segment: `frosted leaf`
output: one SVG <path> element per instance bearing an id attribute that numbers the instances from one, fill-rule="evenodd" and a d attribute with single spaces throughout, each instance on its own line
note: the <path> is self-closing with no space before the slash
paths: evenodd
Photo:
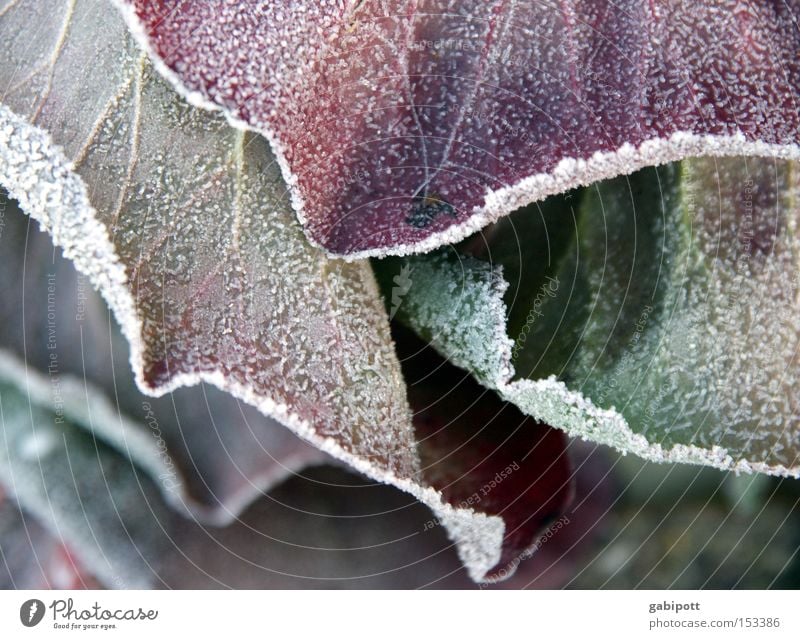
<path id="1" fill-rule="evenodd" d="M 401 494 L 382 486 L 365 486 L 362 478 L 348 476 L 341 471 L 311 472 L 304 492 L 302 482 L 277 488 L 271 498 L 261 498 L 226 527 L 209 526 L 181 515 L 168 506 L 158 478 L 64 416 L 52 412 L 49 378 L 30 371 L 27 380 L 15 370 L 10 380 L 4 367 L 0 372 L 0 399 L 4 437 L 0 437 L 0 481 L 7 490 L 4 501 L 0 490 L 0 549 L 6 561 L 0 563 L 0 582 L 6 586 L 69 588 L 79 586 L 119 588 L 258 588 L 319 585 L 331 587 L 386 587 L 404 582 L 414 586 L 432 583 L 462 570 L 446 550 L 446 541 L 419 533 L 427 514 Z M 14 582 L 7 584 L 3 576 L 7 569 Z M 14 501 L 22 505 L 22 513 L 13 511 Z M 365 515 L 372 525 L 363 525 Z M 457 585 L 465 586 L 463 575 Z"/>
<path id="2" fill-rule="evenodd" d="M 499 563 L 507 550 L 503 517 L 450 501 L 421 464 L 418 439 L 374 278 L 367 263 L 335 260 L 308 244 L 295 217 L 275 159 L 263 137 L 232 128 L 221 115 L 190 107 L 161 79 L 129 37 L 121 17 L 103 0 L 51 3 L 21 0 L 0 11 L 0 86 L 4 88 L 0 117 L 0 174 L 9 193 L 49 234 L 107 301 L 130 345 L 130 359 L 140 390 L 157 396 L 203 382 L 228 392 L 285 425 L 306 440 L 372 478 L 402 488 L 429 506 L 447 531 L 474 580 L 481 580 Z M 246 496 L 235 483 L 226 486 L 229 509 Z"/>
<path id="3" fill-rule="evenodd" d="M 190 510 L 185 514 L 213 523 L 227 523 L 255 498 L 307 465 L 324 463 L 329 458 L 275 421 L 262 416 L 257 410 L 208 385 L 177 389 L 163 397 L 147 397 L 137 388 L 128 361 L 129 347 L 98 293 L 53 246 L 49 237 L 0 192 L 3 228 L 0 237 L 0 251 L 4 266 L 0 273 L 0 296 L 6 310 L 0 319 L 0 362 L 5 362 L 8 376 L 25 375 L 26 370 L 46 372 L 51 388 L 38 400 L 53 410 L 69 413 L 74 424 L 88 429 L 156 477 L 168 503 Z"/>
<path id="4" fill-rule="evenodd" d="M 165 503 L 156 477 L 66 418 L 58 424 L 48 402 L 39 404 L 36 389 L 43 382 L 45 395 L 49 394 L 50 379 L 34 374 L 27 380 L 16 372 L 11 380 L 0 378 L 4 438 L 0 438 L 0 483 L 10 488 L 0 493 L 0 585 L 5 588 L 50 588 L 99 587 L 116 588 L 285 588 L 289 587 L 368 588 L 443 586 L 465 588 L 471 584 L 440 528 L 424 529 L 433 522 L 430 511 L 399 491 L 380 485 L 366 486 L 363 478 L 332 467 L 312 469 L 273 490 L 268 498 L 257 500 L 234 521 L 225 527 L 207 526 L 179 515 Z M 31 450 L 30 440 L 50 441 L 48 448 L 38 447 L 39 457 L 18 453 Z"/>
<path id="5" fill-rule="evenodd" d="M 564 513 L 572 498 L 574 475 L 567 452 L 567 439 L 563 433 L 523 415 L 513 404 L 502 401 L 495 393 L 480 386 L 471 375 L 446 362 L 427 344 L 399 325 L 394 327 L 395 338 L 409 392 L 422 463 L 429 482 L 440 487 L 448 502 L 474 508 L 502 519 L 504 525 L 502 553 L 486 577 L 490 581 L 502 580 L 512 575 L 522 560 L 528 558 L 539 548 L 542 530 Z M 438 525 L 440 521 L 432 521 L 428 527 Z"/>
<path id="6" fill-rule="evenodd" d="M 690 160 L 600 184 L 571 199 L 546 202 L 539 221 L 531 210 L 509 218 L 461 248 L 503 267 L 511 279 L 506 281 L 500 266 L 455 254 L 413 257 L 408 263 L 412 272 L 423 274 L 424 287 L 410 286 L 396 315 L 432 342 L 443 353 L 534 418 L 578 436 L 656 461 L 684 461 L 731 470 L 800 476 L 800 428 L 796 400 L 800 377 L 795 346 L 799 336 L 798 309 L 797 169 L 791 162 L 740 158 Z M 570 208 L 575 218 L 564 237 L 547 237 L 548 221 L 569 219 Z M 543 247 L 547 241 L 556 254 L 548 256 Z M 477 324 L 472 308 L 484 309 Z"/>
<path id="7" fill-rule="evenodd" d="M 141 561 L 139 552 L 149 555 L 169 552 L 169 541 L 151 518 L 164 523 L 176 517 L 169 514 L 154 484 L 131 463 L 114 454 L 113 450 L 73 425 L 68 412 L 51 410 L 52 385 L 50 379 L 30 370 L 25 380 L 5 352 L 0 360 L 0 391 L 4 437 L 0 438 L 0 480 L 12 496 L 49 529 L 59 544 L 72 548 L 81 562 L 105 584 L 120 587 L 143 588 L 153 586 L 155 577 Z"/>
<path id="8" fill-rule="evenodd" d="M 120 18 L 102 2 L 63 3 L 59 11 L 42 2 L 19 2 L 2 15 L 3 45 L 2 86 L 6 87 L 1 135 L 5 185 L 26 212 L 34 216 L 106 297 L 131 344 L 131 360 L 141 387 L 154 395 L 203 380 L 230 391 L 283 421 L 320 445 L 375 459 L 386 471 L 409 477 L 419 468 L 400 374 L 368 265 L 332 261 L 308 246 L 291 214 L 278 170 L 262 138 L 231 129 L 222 118 L 187 106 L 153 71 L 127 36 Z M 38 64 L 56 58 L 55 68 Z M 37 128 L 24 125 L 27 116 Z"/>
<path id="9" fill-rule="evenodd" d="M 375 267 L 395 315 L 413 326 L 424 339 L 435 344 L 447 353 L 452 364 L 469 370 L 483 383 L 491 385 L 498 374 L 508 377 L 513 369 L 508 366 L 511 344 L 505 330 L 505 307 L 501 300 L 508 284 L 485 262 L 449 252 L 430 253 L 423 258 L 395 258 L 376 262 Z M 406 286 L 398 289 L 396 273 L 408 279 Z"/>
<path id="10" fill-rule="evenodd" d="M 196 104 L 224 110 L 238 125 L 260 131 L 269 138 L 291 190 L 292 202 L 311 239 L 333 253 L 355 255 L 402 254 L 436 247 L 461 238 L 522 205 L 577 186 L 687 156 L 733 154 L 799 157 L 800 33 L 797 28 L 798 2 L 787 2 L 593 1 L 589 2 L 448 0 L 317 2 L 151 2 L 147 0 L 116 0 L 137 38 L 146 45 L 162 72 Z"/>

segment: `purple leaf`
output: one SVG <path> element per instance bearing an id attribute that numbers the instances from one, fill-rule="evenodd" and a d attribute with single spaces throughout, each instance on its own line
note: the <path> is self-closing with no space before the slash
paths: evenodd
<path id="1" fill-rule="evenodd" d="M 800 36 L 796 23 L 798 2 L 678 1 L 577 2 L 416 0 L 270 3 L 168 2 L 117 0 L 137 37 L 147 46 L 165 74 L 197 104 L 222 109 L 236 122 L 268 136 L 291 191 L 293 204 L 312 241 L 337 254 L 372 255 L 427 250 L 462 237 L 526 203 L 581 184 L 692 155 L 751 154 L 799 158 Z"/>

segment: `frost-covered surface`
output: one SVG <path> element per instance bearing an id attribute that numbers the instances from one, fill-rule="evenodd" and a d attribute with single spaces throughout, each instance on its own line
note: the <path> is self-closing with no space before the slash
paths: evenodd
<path id="1" fill-rule="evenodd" d="M 292 202 L 312 239 L 334 253 L 356 255 L 401 254 L 435 247 L 463 237 L 523 204 L 579 185 L 691 155 L 749 154 L 799 158 L 800 32 L 797 28 L 798 2 L 679 1 L 569 2 L 530 0 L 372 0 L 223 3 L 210 0 L 156 3 L 145 0 L 116 0 L 139 40 L 147 46 L 162 70 L 194 103 L 224 110 L 237 124 L 261 131 L 270 139 L 292 193 Z"/>
<path id="2" fill-rule="evenodd" d="M 583 274 L 580 285 L 587 289 L 592 310 L 580 349 L 568 367 L 571 384 L 606 408 L 616 407 L 635 431 L 667 448 L 691 444 L 708 450 L 718 446 L 731 456 L 726 463 L 739 468 L 797 475 L 800 470 L 800 411 L 797 399 L 800 386 L 798 268 L 798 170 L 795 162 L 740 158 L 689 160 L 657 172 L 650 170 L 634 177 L 627 192 L 620 179 L 590 192 L 582 207 L 585 221 L 604 213 L 606 229 L 585 225 L 581 231 Z"/>
<path id="3" fill-rule="evenodd" d="M 37 402 L 68 414 L 74 424 L 90 430 L 158 479 L 168 503 L 189 508 L 191 515 L 212 523 L 228 523 L 250 502 L 297 470 L 331 459 L 275 421 L 213 387 L 204 384 L 178 389 L 162 398 L 144 396 L 136 385 L 129 365 L 129 347 L 98 293 L 92 289 L 87 277 L 77 273 L 72 263 L 55 250 L 49 236 L 0 192 L 0 208 L 2 212 L 0 294 L 5 310 L 0 319 L 0 348 L 10 356 L 5 359 L 8 379 L 24 379 L 28 373 L 45 372 L 50 383 L 30 388 Z"/>
<path id="4" fill-rule="evenodd" d="M 540 288 L 520 290 L 519 282 L 538 282 L 531 272 L 522 273 L 520 266 L 540 251 L 525 227 L 527 218 L 520 218 L 513 234 L 489 229 L 484 256 L 494 254 L 505 265 L 504 243 L 512 236 L 522 257 L 513 259 L 516 281 L 509 287 L 499 266 L 447 253 L 409 259 L 410 272 L 420 274 L 421 286 L 409 286 L 397 315 L 430 340 L 442 353 L 530 415 L 573 434 L 657 461 L 681 461 L 734 470 L 800 476 L 800 427 L 797 397 L 800 385 L 798 304 L 797 169 L 792 162 L 731 158 L 686 161 L 657 171 L 652 169 L 586 190 L 579 205 L 573 239 L 551 245 L 562 253 L 547 266 L 541 255 Z M 522 307 L 525 313 L 507 311 L 506 302 Z"/>
<path id="5" fill-rule="evenodd" d="M 95 588 L 99 585 L 96 580 L 86 572 L 72 552 L 49 533 L 47 529 L 34 517 L 25 515 L 10 496 L 0 494 L 0 554 L 3 560 L 0 564 L 0 586 L 5 589 L 24 590 L 56 588 L 63 589 Z M 31 561 L 32 548 L 34 557 Z"/>
<path id="6" fill-rule="evenodd" d="M 480 382 L 492 385 L 497 377 L 508 378 L 514 373 L 509 361 L 512 343 L 505 331 L 505 307 L 501 301 L 507 285 L 500 274 L 494 272 L 490 264 L 470 258 L 461 258 L 448 252 L 436 252 L 422 258 L 407 258 L 377 263 L 376 268 L 388 277 L 395 271 L 407 273 L 408 286 L 396 300 L 398 317 L 411 320 L 422 337 L 438 346 L 447 353 L 451 363 L 471 371 Z"/>
<path id="7" fill-rule="evenodd" d="M 130 344 L 130 359 L 141 390 L 159 397 L 181 386 L 209 383 L 254 406 L 316 446 L 376 480 L 396 485 L 430 506 L 449 533 L 474 580 L 483 578 L 504 556 L 504 519 L 458 502 L 451 505 L 421 467 L 416 436 L 388 326 L 368 263 L 335 261 L 307 243 L 294 215 L 276 162 L 265 139 L 230 127 L 222 116 L 188 106 L 156 73 L 129 37 L 120 16 L 103 0 L 64 1 L 57 4 L 25 0 L 8 5 L 0 14 L 0 81 L 5 103 L 0 109 L 0 173 L 11 196 L 46 230 L 107 301 Z M 221 523 L 258 492 L 257 476 L 264 471 L 256 448 L 247 453 L 253 464 L 242 481 L 214 488 L 226 497 L 209 515 Z"/>
<path id="8" fill-rule="evenodd" d="M 14 498 L 43 522 L 61 544 L 73 548 L 82 562 L 91 566 L 102 583 L 112 586 L 124 579 L 125 587 L 141 588 L 152 586 L 157 579 L 140 561 L 138 553 L 167 553 L 168 541 L 150 521 L 152 515 L 166 524 L 169 520 L 168 511 L 158 497 L 154 484 L 143 485 L 134 470 L 132 462 L 122 463 L 113 451 L 74 426 L 70 416 L 50 412 L 50 380 L 30 371 L 26 380 L 20 379 L 19 368 L 12 368 L 10 358 L 4 354 L 0 360 L 0 397 L 3 409 L 3 436 L 0 440 L 0 480 Z"/>
<path id="9" fill-rule="evenodd" d="M 312 424 L 319 439 L 327 438 L 355 454 L 373 455 L 399 474 L 412 475 L 417 465 L 401 378 L 367 265 L 331 262 L 319 251 L 309 248 L 292 217 L 276 165 L 261 139 L 230 129 L 222 119 L 187 106 L 151 71 L 144 57 L 126 37 L 120 19 L 101 2 L 78 2 L 70 16 L 66 1 L 58 12 L 42 3 L 21 2 L 2 15 L 5 101 L 3 136 L 3 173 L 10 193 L 39 220 L 83 271 L 94 268 L 93 279 L 110 303 L 132 344 L 132 362 L 143 387 L 158 393 L 207 378 L 260 404 L 269 412 Z M 39 128 L 26 127 L 20 119 L 27 115 Z M 394 423 L 391 436 L 377 424 Z M 68 35 L 59 40 L 62 22 Z M 50 131 L 52 145 L 40 130 Z M 57 56 L 55 68 L 46 64 Z"/>
<path id="10" fill-rule="evenodd" d="M 448 502 L 472 507 L 497 517 L 504 523 L 502 553 L 487 575 L 489 581 L 502 580 L 512 575 L 523 558 L 530 557 L 540 546 L 539 533 L 566 511 L 571 502 L 574 488 L 574 474 L 567 451 L 568 441 L 563 432 L 528 417 L 492 391 L 482 387 L 471 374 L 446 361 L 428 344 L 416 337 L 406 328 L 395 325 L 394 333 L 412 408 L 417 435 L 421 443 L 419 450 L 426 478 L 441 490 Z"/>

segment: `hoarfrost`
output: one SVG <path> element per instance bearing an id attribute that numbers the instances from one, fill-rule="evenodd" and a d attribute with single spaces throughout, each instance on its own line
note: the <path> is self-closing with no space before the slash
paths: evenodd
<path id="1" fill-rule="evenodd" d="M 194 2 L 175 5 L 144 0 L 116 0 L 133 31 L 167 77 L 196 104 L 224 111 L 237 126 L 258 130 L 269 138 L 291 190 L 292 202 L 311 239 L 333 253 L 358 257 L 419 252 L 457 241 L 520 206 L 570 188 L 689 156 L 737 154 L 800 158 L 798 2 L 639 2 L 592 2 L 445 0 L 325 3 L 303 0 L 287 4 Z"/>
<path id="2" fill-rule="evenodd" d="M 800 477 L 800 430 L 796 400 L 800 377 L 797 358 L 798 308 L 797 172 L 793 162 L 742 158 L 696 159 L 600 184 L 584 193 L 574 238 L 566 242 L 553 267 L 561 283 L 539 302 L 532 291 L 516 288 L 513 301 L 533 310 L 522 327 L 519 310 L 508 325 L 508 287 L 500 268 L 483 261 L 444 253 L 412 258 L 408 263 L 418 279 L 409 287 L 398 314 L 454 363 L 474 373 L 481 382 L 534 417 L 569 433 L 656 461 L 697 463 L 730 470 Z M 523 255 L 538 251 L 529 234 L 507 233 Z M 527 272 L 514 285 L 547 280 Z M 508 241 L 488 229 L 486 243 Z"/>

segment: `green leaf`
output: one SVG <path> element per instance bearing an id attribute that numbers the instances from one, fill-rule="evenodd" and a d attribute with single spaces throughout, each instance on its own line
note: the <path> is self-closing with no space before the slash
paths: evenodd
<path id="1" fill-rule="evenodd" d="M 450 358 L 528 414 L 570 433 L 657 461 L 685 461 L 727 469 L 799 476 L 800 432 L 797 401 L 800 373 L 796 359 L 799 333 L 797 283 L 797 169 L 791 162 L 737 158 L 689 160 L 605 182 L 585 190 L 576 204 L 561 198 L 562 225 L 573 230 L 572 239 L 554 241 L 562 253 L 552 260 L 541 249 L 545 230 L 530 209 L 503 221 L 517 230 L 492 229 L 463 247 L 487 262 L 443 253 L 412 258 L 406 263 L 425 285 L 411 285 L 397 314 Z M 517 244 L 517 258 L 508 239 L 533 233 L 536 241 Z M 526 275 L 508 285 L 502 273 L 521 274 L 526 263 Z M 520 303 L 528 319 L 519 329 Z M 484 309 L 476 325 L 474 308 Z M 529 267 L 539 255 L 539 270 Z M 487 260 L 501 255 L 499 264 Z"/>

